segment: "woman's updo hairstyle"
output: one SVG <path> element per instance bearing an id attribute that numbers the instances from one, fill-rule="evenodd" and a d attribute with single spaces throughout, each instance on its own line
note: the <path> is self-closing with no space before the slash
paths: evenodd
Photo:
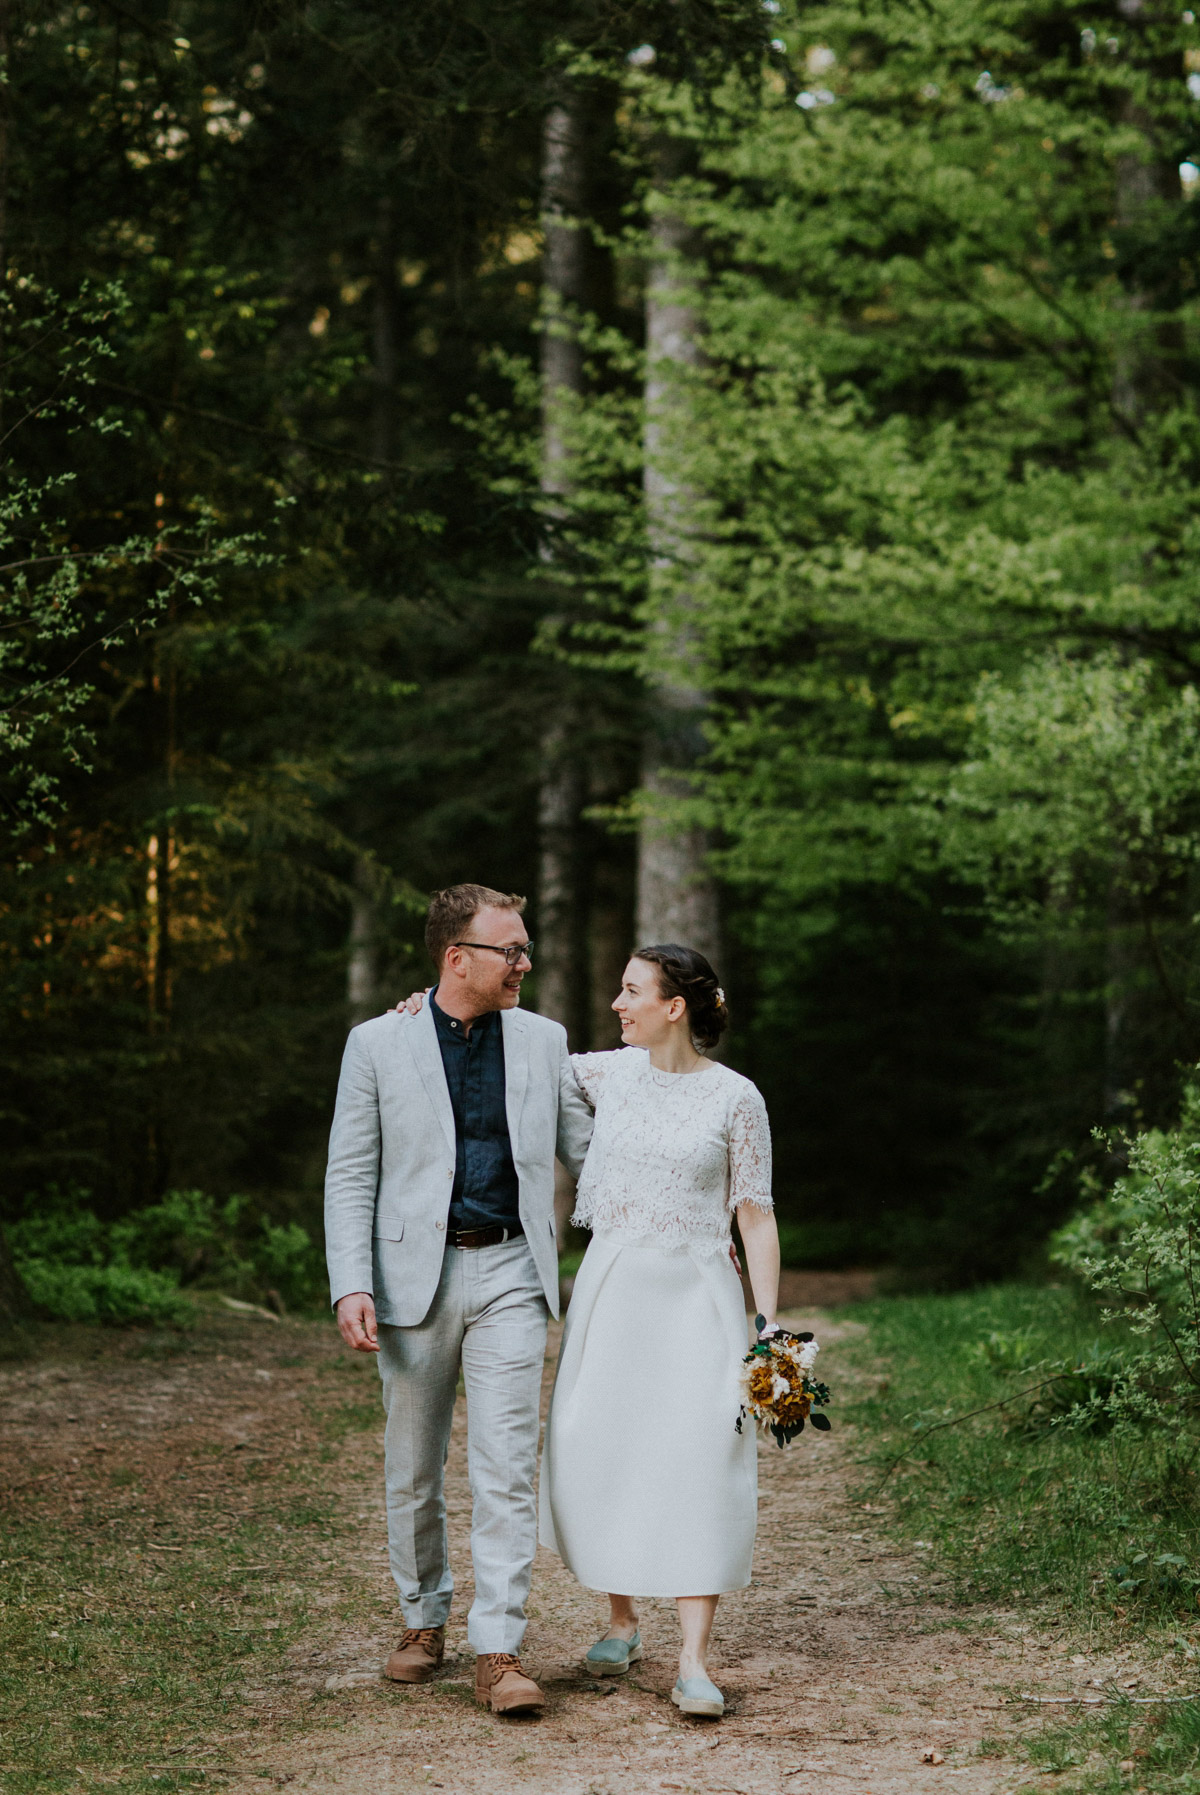
<path id="1" fill-rule="evenodd" d="M 683 999 L 687 1007 L 690 1034 L 697 1048 L 704 1051 L 715 1046 L 728 1025 L 728 1011 L 723 990 L 709 961 L 699 951 L 677 944 L 665 944 L 639 948 L 633 957 L 656 967 L 660 994 L 666 1001 L 677 996 Z"/>

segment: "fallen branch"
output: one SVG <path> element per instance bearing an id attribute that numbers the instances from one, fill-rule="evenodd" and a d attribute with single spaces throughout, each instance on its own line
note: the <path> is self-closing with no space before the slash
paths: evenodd
<path id="1" fill-rule="evenodd" d="M 246 1301 L 222 1294 L 219 1298 L 220 1303 L 232 1310 L 239 1313 L 250 1314 L 277 1323 L 281 1320 L 280 1316 L 265 1307 Z"/>
<path id="2" fill-rule="evenodd" d="M 784 1778 L 802 1774 L 817 1776 L 833 1776 L 856 1780 L 861 1780 L 861 1772 L 841 1771 L 832 1769 L 825 1765 L 809 1767 L 801 1765 L 782 1772 Z"/>
<path id="3" fill-rule="evenodd" d="M 989 1404 L 929 1427 L 915 1440 L 910 1448 L 892 1460 L 878 1486 L 871 1494 L 871 1500 L 880 1493 L 895 1467 L 911 1456 L 923 1442 L 934 1433 L 960 1424 L 979 1415 L 996 1410 L 1059 1381 L 1079 1375 L 1076 1370 L 1056 1374 L 994 1403 Z"/>
<path id="4" fill-rule="evenodd" d="M 1060 1705 L 1119 1706 L 1127 1703 L 1137 1705 L 1172 1704 L 1200 1700 L 1200 1691 L 1191 1694 L 1177 1695 L 1160 1695 L 1141 1697 L 1117 1695 L 1105 1696 L 1042 1697 L 1031 1695 L 1021 1695 L 1010 1698 L 1012 1702 L 1042 1705 Z"/>

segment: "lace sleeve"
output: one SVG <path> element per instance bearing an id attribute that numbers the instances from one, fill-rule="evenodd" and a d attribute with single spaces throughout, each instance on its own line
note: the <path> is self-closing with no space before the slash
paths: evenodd
<path id="1" fill-rule="evenodd" d="M 599 1091 L 623 1050 L 615 1050 L 573 1054 L 569 1056 L 575 1080 L 591 1108 L 595 1109 Z"/>
<path id="2" fill-rule="evenodd" d="M 769 1123 L 765 1103 L 756 1087 L 748 1085 L 735 1106 L 731 1120 L 729 1136 L 729 1207 L 732 1212 L 741 1204 L 750 1204 L 766 1212 L 774 1208 L 771 1188 L 772 1170 L 772 1150 Z"/>

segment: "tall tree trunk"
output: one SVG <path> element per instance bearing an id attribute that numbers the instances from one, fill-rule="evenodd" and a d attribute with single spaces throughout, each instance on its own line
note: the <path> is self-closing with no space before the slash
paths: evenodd
<path id="1" fill-rule="evenodd" d="M 569 406 L 583 394 L 584 369 L 577 319 L 588 309 L 589 246 L 585 228 L 587 131 L 585 104 L 576 90 L 566 90 L 549 108 L 544 121 L 542 150 L 543 322 L 541 341 L 542 444 L 541 488 L 550 503 L 565 498 L 572 486 L 571 451 L 565 426 Z M 579 837 L 582 783 L 578 717 L 565 679 L 560 701 L 543 730 L 540 750 L 537 1002 L 542 1013 L 564 1023 L 573 1038 L 581 1036 L 586 995 L 580 951 Z M 552 565 L 554 549 L 547 541 L 542 558 Z"/>
<path id="2" fill-rule="evenodd" d="M 611 1006 L 620 988 L 624 967 L 636 943 L 631 942 L 629 933 L 632 907 L 627 872 L 615 853 L 609 853 L 594 864 L 589 916 L 589 964 L 590 1008 L 588 1042 L 592 1051 L 620 1047 L 621 1041 L 620 1024 Z"/>
<path id="3" fill-rule="evenodd" d="M 637 897 L 638 943 L 680 941 L 716 960 L 719 952 L 718 892 L 707 863 L 710 843 L 706 830 L 674 824 L 670 813 L 692 790 L 687 775 L 703 753 L 706 698 L 698 683 L 695 626 L 685 581 L 695 497 L 671 470 L 683 436 L 687 394 L 680 373 L 702 362 L 699 320 L 692 290 L 700 247 L 698 233 L 670 209 L 654 209 L 650 222 L 651 250 L 645 301 L 646 352 L 644 489 L 651 556 L 651 604 L 656 617 L 652 647 L 655 692 L 644 748 L 642 783 L 648 806 L 640 828 Z M 688 165 L 688 146 L 662 135 L 654 145 L 655 186 L 664 197 Z"/>
<path id="4" fill-rule="evenodd" d="M 346 1000 L 351 1027 L 380 1012 L 380 984 L 379 917 L 373 863 L 362 855 L 355 863 L 348 946 Z"/>
<path id="5" fill-rule="evenodd" d="M 370 427 L 370 452 L 377 461 L 390 461 L 394 451 L 399 289 L 396 277 L 396 237 L 394 204 L 389 196 L 380 201 L 377 218 L 377 251 L 373 290 L 372 329 L 372 397 Z M 382 933 L 378 899 L 379 883 L 371 857 L 363 853 L 354 864 L 346 974 L 346 1004 L 352 1026 L 377 1013 L 381 1000 L 380 946 Z"/>

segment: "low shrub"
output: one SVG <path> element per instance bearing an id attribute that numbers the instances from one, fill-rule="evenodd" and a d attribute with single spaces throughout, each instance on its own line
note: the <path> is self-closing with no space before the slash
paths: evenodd
<path id="1" fill-rule="evenodd" d="M 120 1324 L 142 1322 L 184 1323 L 189 1310 L 171 1274 L 119 1263 L 75 1264 L 59 1259 L 19 1257 L 16 1262 L 19 1275 L 34 1304 L 55 1320 Z"/>
<path id="2" fill-rule="evenodd" d="M 1107 1302 L 1104 1321 L 1121 1324 L 1120 1371 L 1109 1384 L 1080 1399 L 1070 1419 L 1084 1425 L 1099 1416 L 1135 1428 L 1159 1427 L 1169 1431 L 1192 1426 L 1200 1415 L 1200 1085 L 1187 1088 L 1179 1127 L 1172 1131 L 1150 1130 L 1123 1142 L 1129 1169 L 1106 1193 L 1097 1196 L 1051 1239 L 1050 1258 Z"/>
<path id="3" fill-rule="evenodd" d="M 307 1308 L 324 1301 L 324 1256 L 307 1231 L 299 1223 L 276 1224 L 239 1195 L 220 1201 L 200 1191 L 177 1191 L 110 1224 L 95 1214 L 86 1192 L 51 1191 L 5 1230 L 15 1268 L 31 1299 L 55 1319 L 119 1323 L 157 1321 L 180 1323 L 190 1311 L 184 1291 L 211 1289 L 280 1307 Z"/>

